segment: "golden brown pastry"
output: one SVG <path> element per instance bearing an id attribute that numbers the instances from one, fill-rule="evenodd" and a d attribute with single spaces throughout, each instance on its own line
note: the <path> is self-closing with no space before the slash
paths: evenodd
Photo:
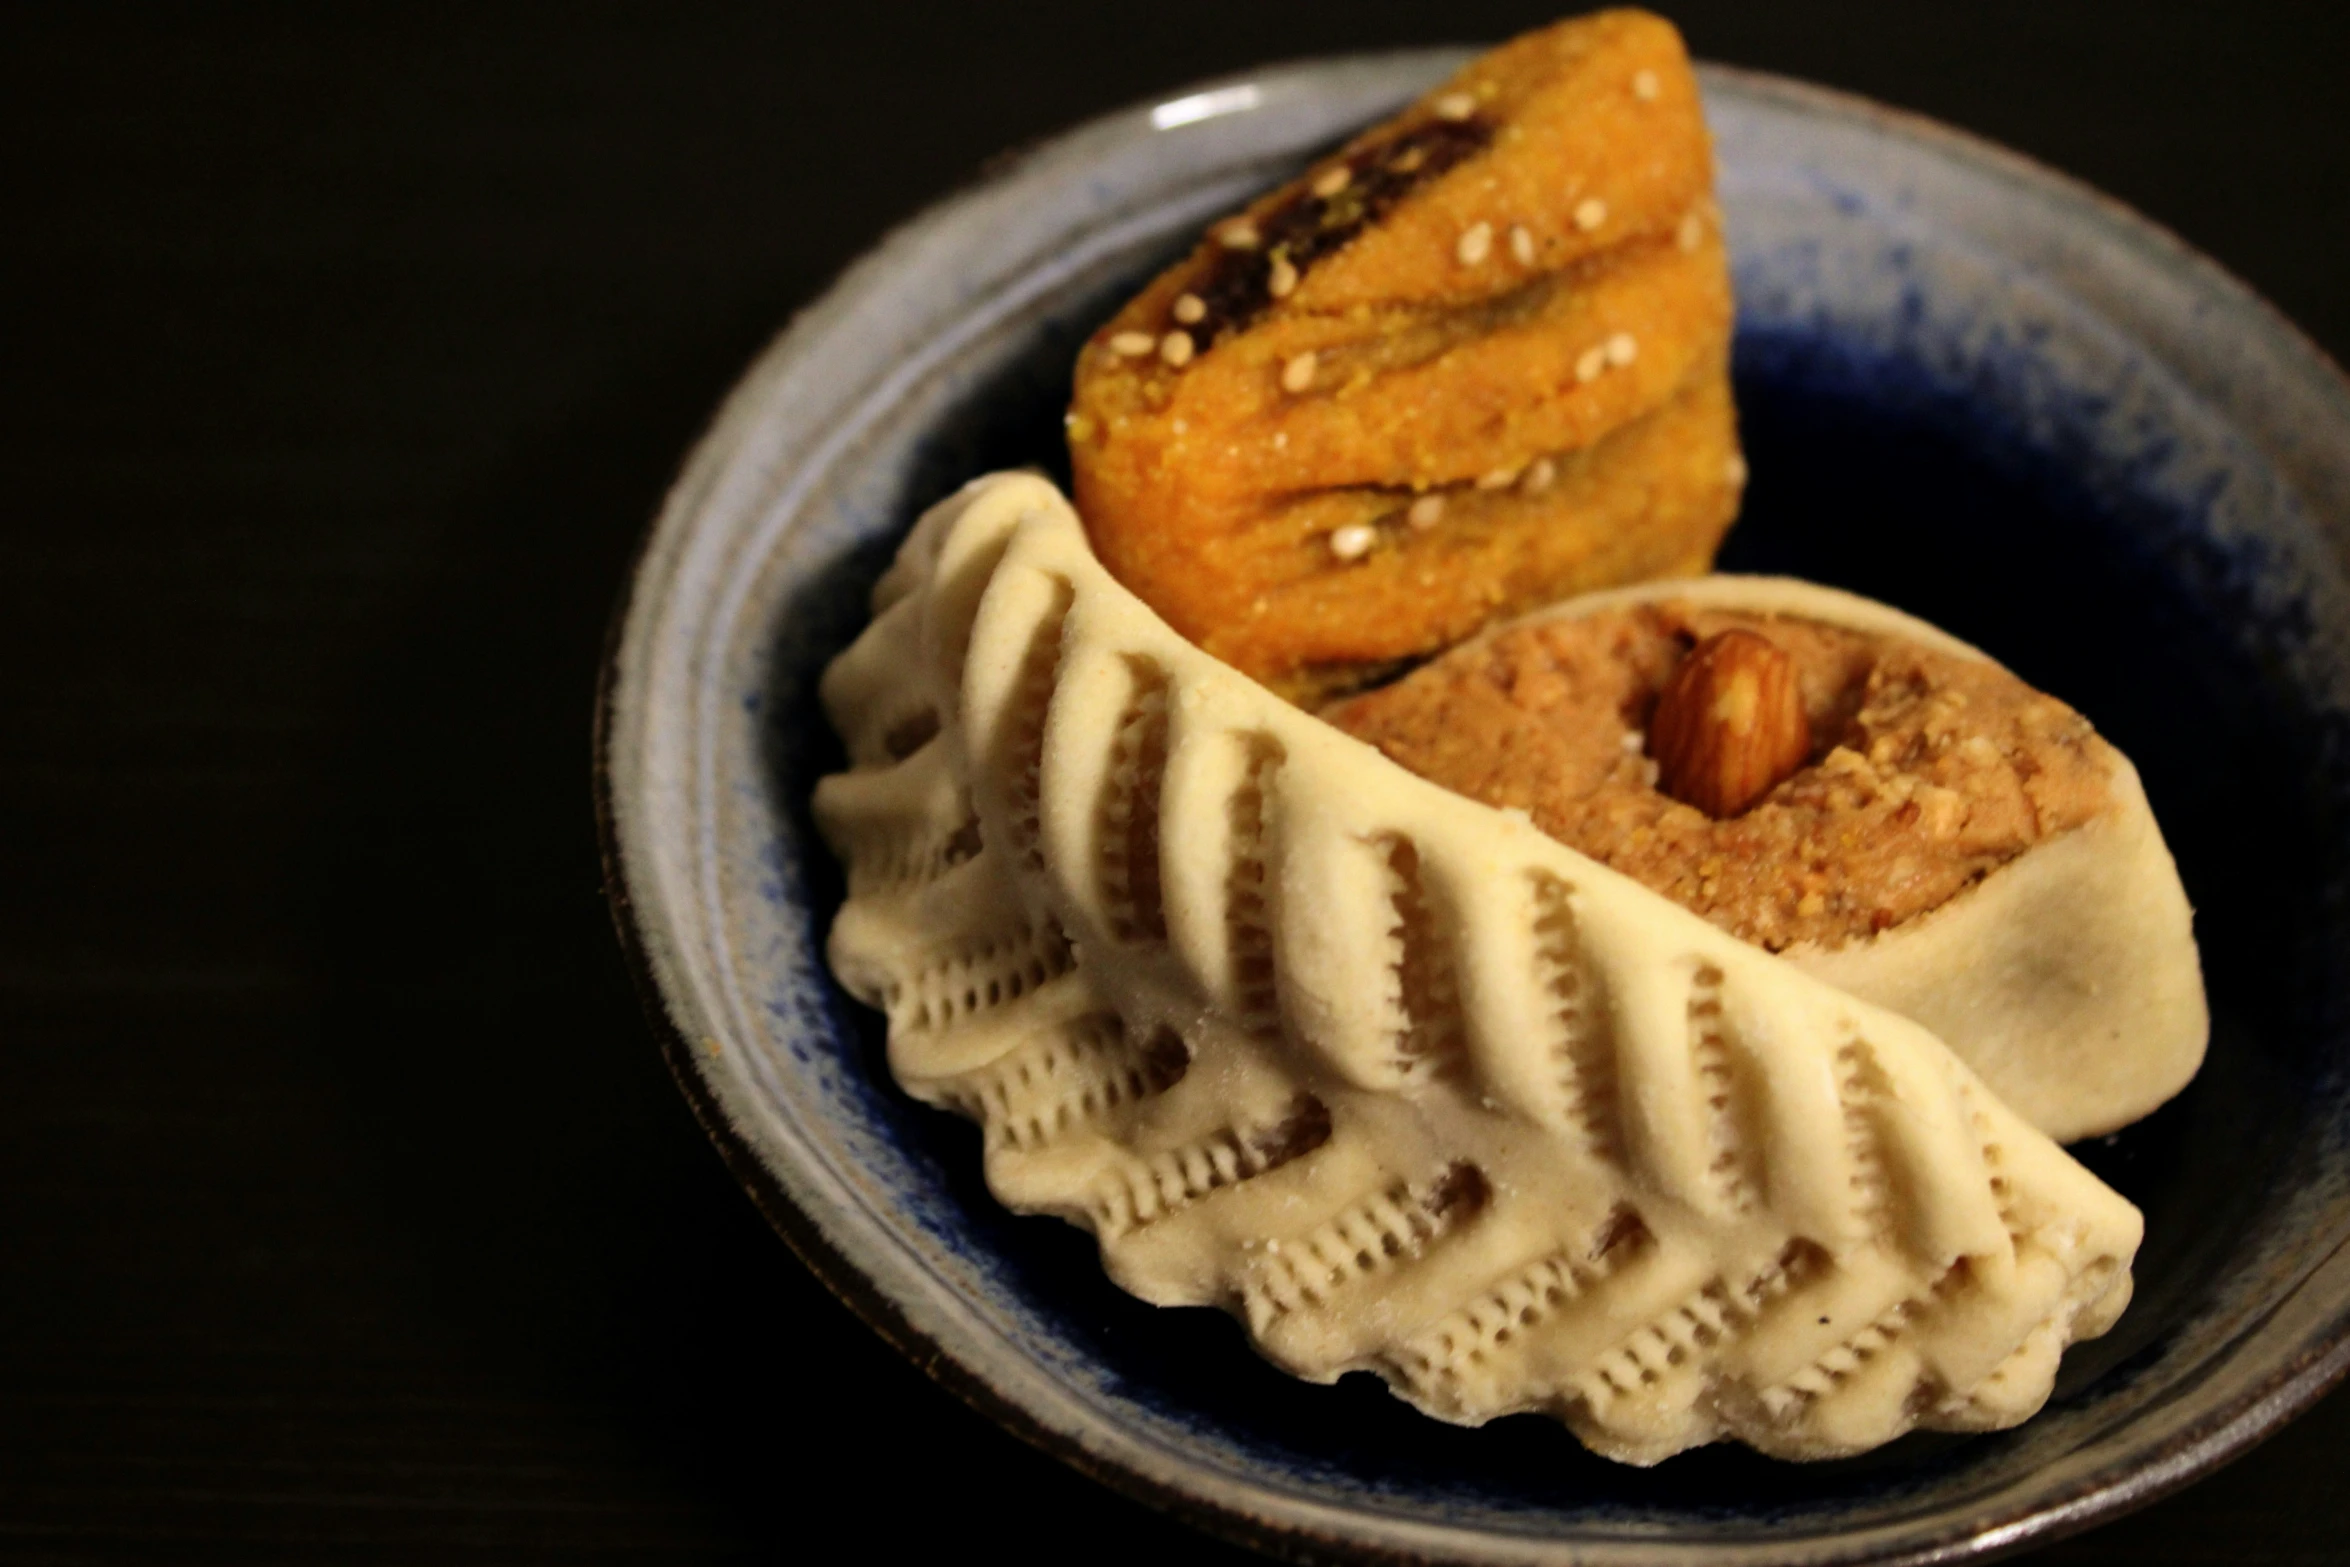
<path id="1" fill-rule="evenodd" d="M 1095 334 L 1080 355 L 1069 432 L 1077 499 L 1095 547 L 1112 573 L 1205 650 L 1291 695 L 1346 689 L 1384 668 L 1460 640 L 1491 619 L 1594 586 L 1704 570 L 1735 511 L 1743 474 L 1727 377 L 1731 302 L 1697 85 L 1672 26 L 1640 11 L 1610 11 L 1531 33 L 1477 60 L 1441 88 L 1223 224 Z"/>

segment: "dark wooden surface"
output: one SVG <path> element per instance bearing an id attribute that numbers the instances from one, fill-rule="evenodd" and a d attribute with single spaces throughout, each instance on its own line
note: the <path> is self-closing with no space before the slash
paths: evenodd
<path id="1" fill-rule="evenodd" d="M 21 1561 L 761 1560 L 810 1554 L 819 1528 L 854 1526 L 861 1556 L 957 1559 L 999 1543 L 1040 1561 L 1242 1559 L 1028 1454 L 902 1365 L 802 1272 L 726 1177 L 669 1083 L 624 982 L 599 890 L 587 785 L 590 698 L 602 630 L 638 532 L 708 410 L 763 340 L 887 225 L 962 180 L 986 154 L 1203 75 L 1326 50 L 1502 35 L 1546 16 L 1513 4 L 793 5 L 636 7 L 8 10 L 0 38 L 0 1440 L 0 1556 Z M 2008 141 L 2131 201 L 2248 277 L 2338 355 L 2350 348 L 2350 35 L 2327 7 L 1708 3 L 1676 8 L 1699 52 L 1869 92 Z M 2148 1511 L 2050 1550 L 2049 1562 L 2317 1562 L 2350 1558 L 2350 1401 L 2334 1398 L 2241 1463 Z"/>

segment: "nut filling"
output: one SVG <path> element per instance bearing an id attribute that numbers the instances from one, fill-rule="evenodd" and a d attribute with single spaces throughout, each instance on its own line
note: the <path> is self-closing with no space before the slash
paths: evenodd
<path id="1" fill-rule="evenodd" d="M 1901 640 L 1793 618 L 1735 613 L 1669 602 L 1525 625 L 1456 651 L 1393 685 L 1337 704 L 1323 716 L 1421 776 L 1496 807 L 1525 810 L 1544 831 L 1748 940 L 1775 951 L 1798 944 L 1838 947 L 1930 912 L 2038 842 L 2084 824 L 2108 805 L 2114 754 L 2077 713 L 1998 668 Z M 1734 630 L 1764 637 L 1793 664 L 1812 743 L 1801 765 L 1744 810 L 1717 819 L 1663 791 L 1649 734 L 1660 696 L 1693 646 Z"/>

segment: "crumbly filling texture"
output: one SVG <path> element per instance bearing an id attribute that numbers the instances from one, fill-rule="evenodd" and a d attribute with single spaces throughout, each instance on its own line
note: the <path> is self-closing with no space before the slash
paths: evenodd
<path id="1" fill-rule="evenodd" d="M 1810 620 L 1664 603 L 1518 627 L 1442 658 L 1394 684 L 1334 705 L 1322 715 L 1417 774 L 1496 807 L 1526 811 L 1542 830 L 1742 937 L 1774 951 L 1804 943 L 1834 948 L 1927 914 L 2038 842 L 2085 824 L 2108 804 L 2114 755 L 2079 714 L 1994 665 Z M 1808 762 L 1742 815 L 1719 821 L 1660 792 L 1645 737 L 1659 689 L 1696 642 L 1737 626 L 1768 636 L 1796 665 L 1813 743 Z"/>

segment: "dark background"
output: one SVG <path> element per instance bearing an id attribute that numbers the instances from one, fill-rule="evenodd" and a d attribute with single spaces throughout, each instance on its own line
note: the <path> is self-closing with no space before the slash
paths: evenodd
<path id="1" fill-rule="evenodd" d="M 1076 1479 L 952 1403 L 827 1297 L 764 1226 L 691 1122 L 629 994 L 600 893 L 588 782 L 590 705 L 603 628 L 639 532 L 709 409 L 763 341 L 889 225 L 970 176 L 984 156 L 1198 77 L 1320 51 L 1499 37 L 1553 13 L 1506 3 L 942 6 L 790 6 L 7 11 L 0 33 L 0 1553 L 12 1561 L 766 1559 L 809 1554 L 817 1527 L 853 1525 L 859 1556 L 1213 1562 L 1242 1557 Z M 2350 27 L 2334 7 L 1720 3 L 1671 5 L 1700 55 L 1805 76 L 1939 116 L 2037 155 L 2136 205 L 2250 280 L 2338 357 L 2350 348 Z M 2316 1562 L 2350 1558 L 2350 1398 L 2335 1397 L 2239 1464 L 2148 1511 L 2046 1551 L 2047 1562 Z"/>

